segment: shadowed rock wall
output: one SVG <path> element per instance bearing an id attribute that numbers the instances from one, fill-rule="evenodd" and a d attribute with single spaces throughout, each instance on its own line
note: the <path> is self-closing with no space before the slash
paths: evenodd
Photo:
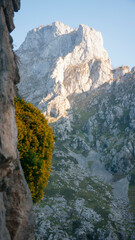
<path id="1" fill-rule="evenodd" d="M 17 134 L 15 118 L 14 100 L 15 92 L 15 84 L 19 82 L 19 77 L 14 54 L 12 50 L 12 39 L 9 33 L 14 29 L 14 25 L 13 21 L 14 11 L 18 11 L 20 7 L 20 0 L 0 0 L 0 240 L 33 240 L 34 238 L 33 230 L 34 226 L 34 219 L 32 210 L 33 206 L 29 190 L 23 174 L 19 159 L 17 148 Z"/>

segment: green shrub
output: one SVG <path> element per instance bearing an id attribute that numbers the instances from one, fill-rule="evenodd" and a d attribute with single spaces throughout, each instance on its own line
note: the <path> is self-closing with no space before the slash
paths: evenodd
<path id="1" fill-rule="evenodd" d="M 15 104 L 16 114 L 15 114 L 18 132 L 18 148 L 21 162 L 24 173 L 30 189 L 33 201 L 35 203 L 39 202 L 43 198 L 44 190 L 47 185 L 51 170 L 51 164 L 52 154 L 54 147 L 54 136 L 51 128 L 48 124 L 42 113 L 35 107 L 30 103 L 26 103 L 23 99 L 15 98 Z"/>

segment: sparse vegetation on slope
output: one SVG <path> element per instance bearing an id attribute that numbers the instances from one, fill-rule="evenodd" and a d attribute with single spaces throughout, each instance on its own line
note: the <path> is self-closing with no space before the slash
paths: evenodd
<path id="1" fill-rule="evenodd" d="M 101 240 L 106 239 L 122 239 L 127 240 L 133 238 L 135 234 L 134 219 L 134 209 L 135 205 L 134 200 L 135 196 L 134 171 L 135 162 L 134 153 L 134 143 L 135 139 L 134 128 L 134 87 L 135 82 L 133 77 L 130 82 L 125 80 L 121 85 L 115 82 L 110 86 L 103 86 L 89 94 L 84 93 L 72 96 L 72 108 L 69 112 L 70 124 L 66 117 L 52 124 L 56 132 L 57 138 L 55 145 L 55 150 L 52 161 L 54 161 L 53 172 L 48 185 L 45 191 L 45 196 L 39 205 L 36 206 L 35 211 L 37 219 L 37 223 L 36 235 L 38 240 L 51 238 L 58 239 L 68 239 L 72 240 L 83 239 L 97 239 Z"/>

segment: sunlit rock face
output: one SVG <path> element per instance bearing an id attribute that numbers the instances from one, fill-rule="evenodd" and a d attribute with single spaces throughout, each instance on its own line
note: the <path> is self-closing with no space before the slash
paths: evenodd
<path id="1" fill-rule="evenodd" d="M 67 97 L 74 93 L 80 93 L 92 90 L 105 82 L 111 81 L 112 79 L 111 63 L 107 53 L 103 46 L 103 41 L 101 33 L 85 25 L 81 25 L 75 30 L 60 22 L 54 22 L 53 24 L 33 29 L 27 35 L 25 40 L 17 52 L 20 58 L 20 72 L 21 80 L 18 86 L 20 95 L 24 97 L 27 101 L 32 103 L 42 110 L 44 114 L 56 117 L 66 114 L 66 110 L 70 108 L 70 104 Z"/>

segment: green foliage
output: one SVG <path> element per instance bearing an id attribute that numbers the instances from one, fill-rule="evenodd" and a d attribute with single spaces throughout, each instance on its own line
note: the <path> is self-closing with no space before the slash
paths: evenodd
<path id="1" fill-rule="evenodd" d="M 39 202 L 43 198 L 44 190 L 47 185 L 51 170 L 51 165 L 52 153 L 54 146 L 54 138 L 53 134 L 52 129 L 47 123 L 47 121 L 39 110 L 31 104 L 26 103 L 23 99 L 15 98 L 16 120 L 18 132 L 18 149 L 20 154 L 20 158 L 24 173 L 30 189 L 33 201 L 35 203 Z"/>

